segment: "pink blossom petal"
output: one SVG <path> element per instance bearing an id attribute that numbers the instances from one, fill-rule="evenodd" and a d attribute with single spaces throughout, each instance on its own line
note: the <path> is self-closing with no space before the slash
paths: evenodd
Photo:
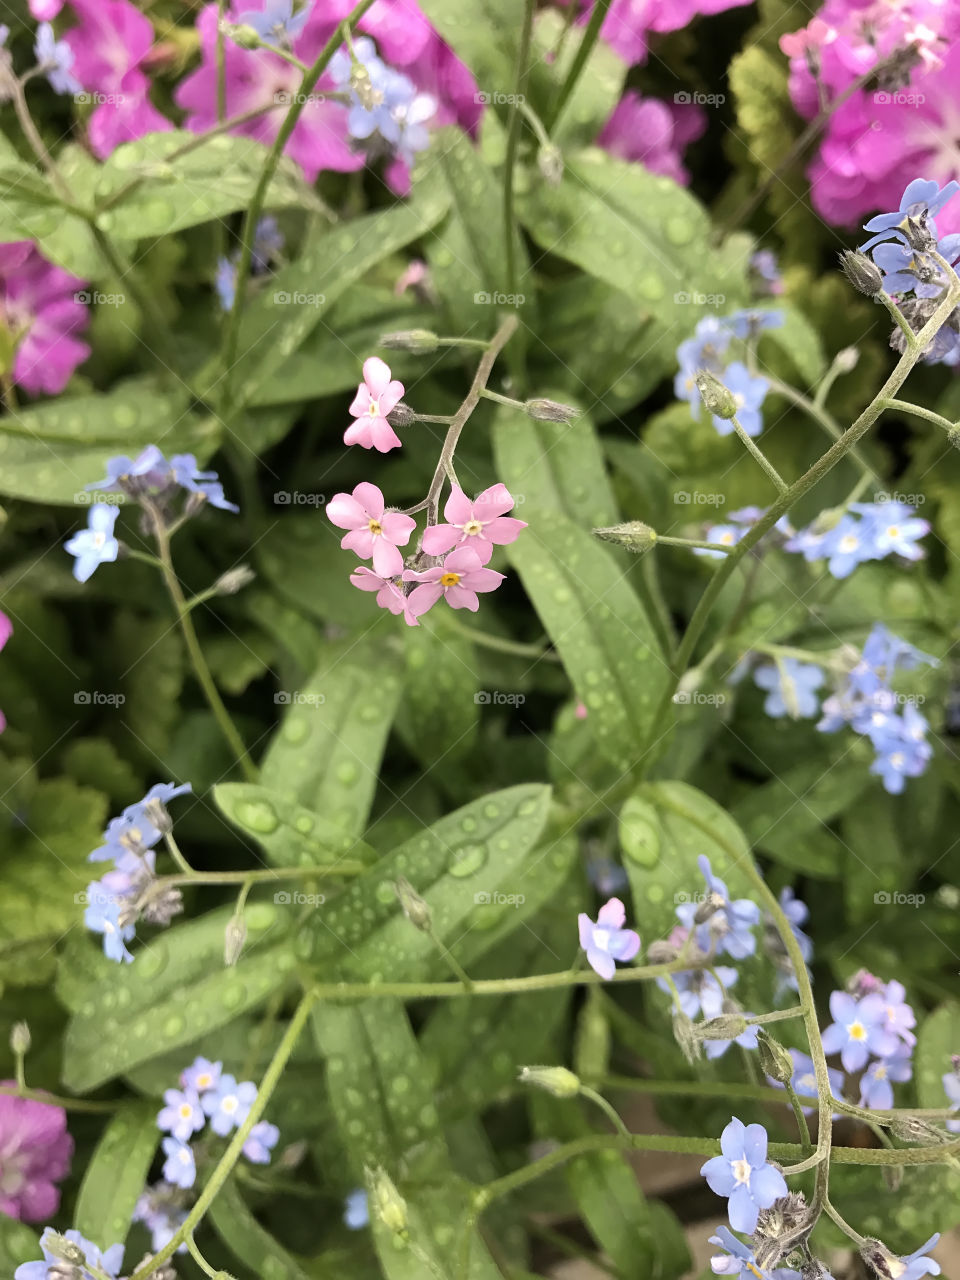
<path id="1" fill-rule="evenodd" d="M 440 524 L 429 526 L 425 529 L 422 542 L 423 550 L 430 555 L 443 555 L 457 545 L 461 538 L 461 531 L 458 527 L 448 524 Z"/>
<path id="2" fill-rule="evenodd" d="M 405 570 L 402 576 L 405 582 L 417 582 L 421 583 L 430 582 L 434 582 L 438 583 L 444 572 L 443 566 L 434 566 L 424 571 Z"/>
<path id="3" fill-rule="evenodd" d="M 387 415 L 392 411 L 402 398 L 404 391 L 404 385 L 398 381 L 391 381 L 379 396 L 379 406 L 382 414 Z"/>
<path id="4" fill-rule="evenodd" d="M 400 512 L 389 511 L 382 514 L 379 518 L 384 537 L 390 542 L 398 546 L 406 545 L 416 525 L 415 519 Z"/>
<path id="5" fill-rule="evenodd" d="M 429 582 L 416 586 L 407 599 L 407 613 L 414 618 L 418 618 L 434 606 L 443 594 L 443 589 L 438 582 Z"/>
<path id="6" fill-rule="evenodd" d="M 614 897 L 601 907 L 597 919 L 597 923 L 606 928 L 620 929 L 624 925 L 626 912 L 623 902 L 619 899 Z"/>
<path id="7" fill-rule="evenodd" d="M 355 417 L 360 417 L 367 414 L 372 398 L 369 389 L 365 383 L 361 383 L 349 408 L 349 413 Z"/>
<path id="8" fill-rule="evenodd" d="M 527 526 L 527 523 L 516 518 L 499 516 L 485 526 L 485 534 L 492 542 L 501 545 L 512 543 Z"/>
<path id="9" fill-rule="evenodd" d="M 0 610 L 0 651 L 3 648 L 13 631 L 13 625 L 8 616 Z"/>
<path id="10" fill-rule="evenodd" d="M 371 592 L 380 592 L 386 584 L 380 576 L 367 566 L 360 566 L 349 575 L 351 584 L 362 591 Z"/>
<path id="11" fill-rule="evenodd" d="M 463 584 L 473 591 L 482 592 L 495 591 L 504 580 L 505 575 L 496 571 L 481 567 L 463 575 L 462 580 Z"/>
<path id="12" fill-rule="evenodd" d="M 503 483 L 497 483 L 479 494 L 473 505 L 476 518 L 486 522 L 503 515 L 514 507 L 514 499 Z"/>
<path id="13" fill-rule="evenodd" d="M 363 507 L 354 495 L 343 493 L 337 493 L 326 505 L 326 513 L 328 517 L 337 527 L 345 529 L 354 529 L 368 526 L 368 517 Z"/>
<path id="14" fill-rule="evenodd" d="M 402 442 L 389 423 L 385 418 L 380 417 L 371 420 L 373 428 L 372 433 L 373 447 L 383 453 L 402 446 Z"/>
<path id="15" fill-rule="evenodd" d="M 460 546 L 446 557 L 443 567 L 444 572 L 452 572 L 462 575 L 470 574 L 482 569 L 482 563 L 477 552 L 468 546 Z"/>
<path id="16" fill-rule="evenodd" d="M 444 507 L 444 514 L 447 521 L 452 524 L 461 526 L 474 518 L 474 505 L 459 486 L 453 486 Z"/>
<path id="17" fill-rule="evenodd" d="M 485 533 L 477 534 L 463 535 L 460 543 L 476 551 L 483 565 L 488 563 L 493 554 L 494 544 Z"/>
<path id="18" fill-rule="evenodd" d="M 376 602 L 380 608 L 385 608 L 394 615 L 398 615 L 406 611 L 406 599 L 402 591 L 391 581 L 382 586 L 377 595 Z"/>
<path id="19" fill-rule="evenodd" d="M 378 357 L 371 357 L 364 361 L 362 368 L 364 381 L 369 390 L 372 397 L 378 399 L 391 383 L 391 372 L 388 365 Z"/>
<path id="20" fill-rule="evenodd" d="M 385 504 L 384 497 L 379 487 L 369 482 L 362 482 L 353 489 L 353 496 L 362 506 L 366 516 L 379 521 L 384 512 Z"/>
<path id="21" fill-rule="evenodd" d="M 479 608 L 479 601 L 475 591 L 471 589 L 465 583 L 461 582 L 447 588 L 445 592 L 445 598 L 450 607 L 457 609 L 465 608 L 472 612 L 477 612 Z"/>
<path id="22" fill-rule="evenodd" d="M 382 537 L 374 537 L 372 551 L 374 571 L 384 577 L 393 577 L 399 575 L 403 568 L 403 557 L 401 553 L 392 543 L 388 542 Z"/>
<path id="23" fill-rule="evenodd" d="M 341 541 L 341 548 L 355 552 L 362 559 L 369 559 L 374 555 L 376 543 L 383 540 L 375 537 L 368 527 L 349 532 Z M 380 573 L 380 569 L 375 570 Z"/>

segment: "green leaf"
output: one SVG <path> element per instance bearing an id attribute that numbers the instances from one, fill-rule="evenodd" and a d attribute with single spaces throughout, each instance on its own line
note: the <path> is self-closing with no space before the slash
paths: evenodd
<path id="1" fill-rule="evenodd" d="M 243 373 L 237 392 L 242 405 L 252 401 L 261 388 L 302 345 L 334 304 L 370 268 L 436 226 L 449 206 L 449 195 L 438 181 L 423 189 L 415 179 L 412 198 L 392 208 L 354 218 L 348 227 L 336 227 L 312 239 L 299 259 L 278 271 L 271 279 L 270 287 L 253 298 L 244 309 L 237 366 Z M 212 366 L 208 372 L 214 389 L 221 380 L 219 366 Z M 362 356 L 357 357 L 358 377 Z"/>
<path id="2" fill-rule="evenodd" d="M 358 835 L 366 824 L 377 783 L 380 761 L 401 693 L 399 660 L 381 636 L 325 648 L 316 671 L 304 689 L 283 691 L 277 699 L 290 707 L 262 762 L 262 784 L 292 802 L 298 802 L 325 816 L 348 835 Z"/>
<path id="3" fill-rule="evenodd" d="M 111 1119 L 87 1164 L 78 1195 L 74 1218 L 76 1228 L 85 1237 L 98 1243 L 105 1249 L 116 1243 L 125 1243 L 135 1206 L 146 1184 L 151 1164 L 161 1135 L 157 1127 L 157 1104 L 153 1101 L 123 1104 Z"/>
<path id="4" fill-rule="evenodd" d="M 96 194 L 98 228 L 110 235 L 133 239 L 164 236 L 247 208 L 269 153 L 266 144 L 239 135 L 219 135 L 198 144 L 197 135 L 183 130 L 148 135 L 117 147 L 102 166 Z M 298 166 L 286 156 L 281 162 L 266 194 L 267 208 L 300 207 L 322 212 L 325 207 L 305 183 Z M 185 154 L 175 154 L 189 147 Z"/>
<path id="5" fill-rule="evenodd" d="M 611 115 L 621 96 L 627 67 L 621 58 L 603 41 L 597 41 L 560 116 L 550 129 L 551 139 L 563 149 L 591 145 Z M 541 115 L 550 113 L 579 49 L 581 37 L 570 38 L 568 16 L 554 9 L 538 11 L 535 21 L 528 88 L 534 109 Z M 532 176 L 532 181 L 542 181 L 538 174 Z"/>
<path id="6" fill-rule="evenodd" d="M 960 1005 L 953 1003 L 941 1005 L 924 1019 L 918 1029 L 915 1066 L 917 1102 L 921 1108 L 944 1109 L 950 1105 L 943 1084 L 943 1076 L 951 1070 L 951 1056 L 960 1052 Z"/>
<path id="7" fill-rule="evenodd" d="M 216 1233 L 243 1266 L 265 1280 L 311 1280 L 311 1273 L 281 1247 L 274 1237 L 260 1225 L 244 1200 L 235 1180 L 231 1177 L 219 1192 L 211 1205 L 207 1215 Z"/>
<path id="8" fill-rule="evenodd" d="M 509 554 L 546 629 L 557 648 L 577 692 L 588 708 L 589 722 L 601 751 L 621 769 L 629 769 L 649 744 L 658 707 L 670 676 L 659 655 L 657 639 L 640 601 L 624 577 L 613 556 L 589 534 L 549 508 L 533 511 L 523 508 L 530 525 L 521 538 L 509 548 Z"/>
<path id="9" fill-rule="evenodd" d="M 676 922 L 675 909 L 677 902 L 690 901 L 703 887 L 703 878 L 697 864 L 698 856 L 707 855 L 715 875 L 727 882 L 731 897 L 755 897 L 754 884 L 740 865 L 751 858 L 750 847 L 742 830 L 725 810 L 707 795 L 682 781 L 665 781 L 639 785 L 623 806 L 620 819 L 620 837 L 638 926 L 645 941 L 666 937 Z"/>
<path id="10" fill-rule="evenodd" d="M 514 0 L 480 0 L 468 11 L 459 0 L 425 0 L 421 7 L 431 24 L 476 77 L 480 91 L 492 99 L 494 93 L 509 94 L 516 71 L 516 48 L 519 30 L 519 15 Z"/>
<path id="11" fill-rule="evenodd" d="M 849 919 L 856 922 L 878 917 L 890 901 L 892 894 L 908 885 L 909 862 L 901 846 L 897 830 L 895 798 L 872 787 L 842 814 L 843 843 L 846 847 L 844 863 L 844 900 Z"/>
<path id="12" fill-rule="evenodd" d="M 52 231 L 64 215 L 64 211 L 48 180 L 34 166 L 18 158 L 11 147 L 4 146 L 0 161 L 0 234 L 5 242 L 38 238 Z"/>
<path id="13" fill-rule="evenodd" d="M 476 921 L 488 914 L 494 894 L 516 895 L 518 880 L 546 822 L 550 789 L 539 785 L 522 785 L 495 792 L 454 812 L 399 846 L 325 908 L 321 919 L 313 929 L 313 961 L 335 964 L 344 977 L 414 980 L 448 973 L 431 938 L 411 925 L 400 908 L 393 884 L 402 875 L 428 903 L 436 935 L 449 947 L 470 933 Z"/>
<path id="14" fill-rule="evenodd" d="M 92 939 L 61 965 L 58 993 L 73 1013 L 65 1036 L 64 1083 L 70 1088 L 83 1093 L 154 1057 L 191 1042 L 257 1006 L 286 983 L 296 961 L 288 945 L 281 940 L 291 913 L 266 902 L 249 903 L 244 914 L 249 936 L 243 956 L 233 969 L 223 968 L 224 932 L 233 908 L 213 912 L 160 933 L 146 946 L 137 950 L 134 964 L 119 967 L 99 954 Z"/>
<path id="15" fill-rule="evenodd" d="M 529 506 L 532 510 L 561 512 L 576 524 L 589 528 L 614 524 L 619 518 L 618 508 L 610 486 L 598 437 L 589 416 L 583 413 L 568 424 L 535 421 L 520 411 L 500 406 L 496 414 L 493 430 L 494 450 L 498 474 L 515 498 L 524 500 L 514 514 L 523 516 L 523 507 Z M 543 393 L 546 398 L 553 398 L 553 392 L 548 390 Z"/>
<path id="16" fill-rule="evenodd" d="M 675 327 L 675 337 L 691 331 L 703 314 L 714 314 L 718 305 L 730 311 L 746 298 L 742 252 L 730 242 L 716 249 L 709 244 L 712 231 L 708 214 L 696 198 L 669 178 L 652 175 L 642 166 L 617 159 L 594 147 L 567 157 L 565 177 L 559 186 L 533 185 L 520 204 L 521 217 L 536 242 L 546 251 L 567 259 L 616 288 L 655 315 L 658 325 Z"/>
<path id="17" fill-rule="evenodd" d="M 261 845 L 270 865 L 286 867 L 315 864 L 319 867 L 335 866 L 338 861 L 345 858 L 375 862 L 378 855 L 369 845 L 349 835 L 322 815 L 281 797 L 275 790 L 258 784 L 220 783 L 213 788 L 214 799 L 225 816 Z"/>
<path id="18" fill-rule="evenodd" d="M 41 1255 L 37 1232 L 25 1224 L 4 1215 L 0 1215 L 0 1273 L 11 1277 L 21 1264 L 37 1260 Z"/>
<path id="19" fill-rule="evenodd" d="M 475 742 L 479 713 L 478 684 L 473 645 L 444 614 L 436 614 L 423 619 L 420 626 L 404 629 L 404 698 L 398 718 L 399 731 L 410 748 L 429 769 L 444 757 L 454 760 L 468 752 Z"/>

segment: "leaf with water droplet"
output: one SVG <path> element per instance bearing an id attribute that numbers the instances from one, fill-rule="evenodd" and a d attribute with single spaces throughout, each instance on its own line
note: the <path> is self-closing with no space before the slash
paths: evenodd
<path id="1" fill-rule="evenodd" d="M 134 1209 L 147 1181 L 151 1163 L 161 1136 L 157 1126 L 157 1103 L 150 1100 L 121 1104 L 105 1128 L 93 1153 L 88 1157 L 73 1216 L 76 1227 L 85 1238 L 102 1243 L 102 1247 L 125 1242 Z"/>

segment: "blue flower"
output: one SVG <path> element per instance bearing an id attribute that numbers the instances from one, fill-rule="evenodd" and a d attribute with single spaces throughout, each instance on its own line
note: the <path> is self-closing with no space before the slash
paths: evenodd
<path id="1" fill-rule="evenodd" d="M 579 936 L 580 946 L 585 950 L 589 964 L 603 978 L 608 980 L 613 977 L 616 961 L 625 962 L 634 958 L 640 947 L 640 937 L 635 931 L 623 928 L 625 920 L 625 909 L 622 901 L 614 897 L 601 907 L 595 924 L 584 912 L 578 915 Z"/>
<path id="2" fill-rule="evenodd" d="M 801 927 L 809 917 L 809 908 L 800 900 L 796 898 L 793 889 L 789 886 L 784 886 L 779 896 L 779 903 L 790 924 L 791 930 L 799 945 L 802 954 L 805 961 L 812 959 L 813 945 L 811 938 L 805 933 Z"/>
<path id="3" fill-rule="evenodd" d="M 279 1139 L 279 1129 L 274 1125 L 265 1121 L 261 1121 L 254 1125 L 242 1149 L 247 1159 L 254 1163 L 265 1164 L 269 1163 L 271 1158 L 271 1151 Z"/>
<path id="4" fill-rule="evenodd" d="M 759 1124 L 745 1125 L 734 1116 L 721 1135 L 721 1155 L 713 1157 L 702 1166 L 701 1172 L 713 1192 L 728 1199 L 728 1213 L 731 1226 L 736 1230 L 748 1234 L 755 1230 L 759 1211 L 772 1206 L 776 1200 L 789 1194 L 782 1174 L 766 1161 L 768 1137 L 765 1129 Z"/>
<path id="5" fill-rule="evenodd" d="M 157 445 L 147 445 L 134 460 L 124 454 L 109 458 L 106 465 L 107 475 L 102 480 L 86 486 L 86 491 L 111 492 L 138 492 L 146 489 L 162 487 L 169 478 L 169 465 Z"/>
<path id="6" fill-rule="evenodd" d="M 238 1127 L 245 1121 L 257 1094 L 257 1086 L 251 1082 L 238 1083 L 233 1075 L 223 1074 L 213 1089 L 203 1095 L 202 1102 L 203 1110 L 210 1119 L 212 1130 L 220 1136 L 225 1136 L 233 1129 Z"/>
<path id="7" fill-rule="evenodd" d="M 289 47 L 303 31 L 309 17 L 311 6 L 309 0 L 298 12 L 294 13 L 293 0 L 267 0 L 262 11 L 253 10 L 241 12 L 238 19 L 239 24 L 253 27 L 264 42 Z"/>
<path id="8" fill-rule="evenodd" d="M 709 1020 L 722 1014 L 726 991 L 736 983 L 739 975 L 735 968 L 720 965 L 713 967 L 713 971 L 703 970 L 680 971 L 671 975 L 678 992 L 681 1012 L 692 1020 L 702 1013 L 704 1020 Z M 657 985 L 668 994 L 674 994 L 666 978 L 657 978 Z"/>
<path id="9" fill-rule="evenodd" d="M 587 875 L 591 883 L 605 898 L 609 897 L 626 888 L 628 884 L 628 877 L 622 866 L 618 863 L 608 858 L 593 858 L 587 862 Z"/>
<path id="10" fill-rule="evenodd" d="M 761 408 L 770 384 L 763 378 L 753 376 L 741 361 L 733 361 L 723 372 L 722 381 L 733 396 L 737 406 L 737 418 L 747 435 L 753 437 L 761 433 L 763 426 Z M 712 422 L 719 435 L 725 436 L 735 431 L 732 420 L 713 416 Z"/>
<path id="11" fill-rule="evenodd" d="M 161 837 L 160 825 L 169 821 L 165 806 L 172 799 L 192 790 L 191 784 L 159 783 L 153 786 L 141 800 L 126 807 L 121 815 L 110 820 L 103 836 L 104 844 L 93 851 L 88 857 L 88 861 L 118 860 L 129 852 L 141 854 L 155 845 Z"/>
<path id="12" fill-rule="evenodd" d="M 169 1184 L 162 1182 L 152 1187 L 148 1187 L 138 1200 L 132 1216 L 132 1221 L 143 1223 L 150 1232 L 153 1252 L 158 1252 L 170 1242 L 186 1218 L 186 1210 L 180 1207 L 173 1198 L 180 1194 Z M 178 1252 L 185 1252 L 187 1248 L 185 1243 L 179 1247 Z"/>
<path id="13" fill-rule="evenodd" d="M 957 1056 L 955 1069 L 943 1075 L 941 1080 L 948 1099 L 950 1112 L 960 1112 L 960 1057 Z M 946 1120 L 946 1126 L 951 1132 L 960 1133 L 960 1118 L 956 1119 L 950 1119 Z"/>
<path id="14" fill-rule="evenodd" d="M 915 179 L 908 184 L 902 196 L 899 208 L 896 212 L 877 215 L 864 224 L 865 230 L 877 233 L 860 247 L 860 252 L 866 252 L 881 241 L 892 237 L 907 242 L 904 232 L 908 218 L 915 222 L 925 223 L 929 228 L 933 218 L 960 189 L 960 182 L 950 181 L 941 189 L 935 180 Z"/>
<path id="15" fill-rule="evenodd" d="M 873 553 L 872 558 L 882 558 L 890 554 L 898 554 L 909 560 L 916 561 L 924 557 L 924 549 L 917 545 L 918 540 L 929 532 L 931 526 L 927 520 L 916 517 L 912 506 L 899 502 L 879 503 L 853 503 L 850 508 L 864 518 L 866 539 Z"/>
<path id="16" fill-rule="evenodd" d="M 123 1263 L 124 1245 L 116 1244 L 102 1252 L 98 1246 L 85 1239 L 78 1231 L 70 1229 L 63 1233 L 64 1238 L 81 1249 L 88 1264 L 97 1268 L 113 1280 L 117 1280 Z M 40 1245 L 45 1260 L 25 1263 L 19 1266 L 14 1274 L 14 1280 L 47 1280 L 53 1266 L 58 1265 L 58 1273 L 62 1273 L 63 1265 L 62 1259 L 48 1247 L 57 1234 L 52 1228 L 46 1227 L 40 1241 Z M 92 1280 L 88 1271 L 84 1270 L 78 1274 L 84 1280 Z"/>
<path id="17" fill-rule="evenodd" d="M 166 1158 L 163 1168 L 163 1176 L 167 1182 L 185 1189 L 190 1188 L 194 1183 L 196 1175 L 195 1157 L 192 1149 L 188 1144 L 173 1137 L 163 1139 L 162 1148 Z"/>
<path id="18" fill-rule="evenodd" d="M 119 551 L 119 544 L 113 533 L 118 512 L 116 507 L 107 504 L 97 503 L 90 508 L 87 528 L 73 535 L 65 544 L 66 552 L 75 557 L 73 575 L 80 583 L 85 583 L 100 564 L 116 561 Z"/>
<path id="19" fill-rule="evenodd" d="M 158 1127 L 163 1131 L 169 1132 L 174 1138 L 183 1143 L 188 1142 L 193 1133 L 203 1128 L 205 1119 L 198 1094 L 192 1088 L 184 1091 L 169 1089 L 164 1092 L 165 1107 L 159 1112 L 157 1119 Z"/>
<path id="20" fill-rule="evenodd" d="M 724 367 L 724 357 L 732 336 L 729 328 L 719 318 L 708 316 L 698 321 L 693 338 L 682 341 L 677 350 L 679 369 L 674 382 L 674 391 L 677 399 L 689 402 L 694 413 L 699 413 L 701 399 L 696 384 L 696 374 L 703 369 L 721 377 Z"/>
<path id="21" fill-rule="evenodd" d="M 199 471 L 196 458 L 192 454 L 174 455 L 170 461 L 171 472 L 175 482 L 190 493 L 200 495 L 212 505 L 221 509 L 229 510 L 235 513 L 239 511 L 239 507 L 225 499 L 222 483 L 218 480 L 216 471 Z"/>
<path id="22" fill-rule="evenodd" d="M 745 535 L 748 529 L 732 524 L 722 524 L 708 527 L 706 531 L 706 541 L 733 548 Z M 706 548 L 694 548 L 694 554 L 705 558 L 726 559 L 726 553 L 722 551 Z"/>
<path id="23" fill-rule="evenodd" d="M 742 340 L 748 340 L 756 337 L 764 330 L 779 328 L 783 326 L 783 313 L 778 310 L 754 309 L 741 309 L 726 318 L 725 322 L 729 327 L 734 336 Z"/>
<path id="24" fill-rule="evenodd" d="M 870 1063 L 860 1080 L 860 1107 L 884 1110 L 894 1107 L 892 1082 L 904 1082 L 912 1078 L 911 1055 L 909 1049 L 901 1049 L 897 1054 Z"/>
<path id="25" fill-rule="evenodd" d="M 118 963 L 132 963 L 133 959 L 125 944 L 135 937 L 135 927 L 131 924 L 121 924 L 122 900 L 103 891 L 96 881 L 87 888 L 88 905 L 85 910 L 84 923 L 87 928 L 103 935 L 103 949 L 106 957 Z"/>
<path id="26" fill-rule="evenodd" d="M 901 1040 L 904 1045 L 911 1049 L 917 1041 L 912 1029 L 916 1024 L 916 1016 L 913 1009 L 905 1000 L 905 988 L 902 983 L 894 979 L 882 986 L 880 993 L 884 999 L 886 1029 Z"/>
<path id="27" fill-rule="evenodd" d="M 819 700 L 815 692 L 824 682 L 824 673 L 819 666 L 786 657 L 775 662 L 762 664 L 754 671 L 754 682 L 760 688 L 769 692 L 764 702 L 764 711 L 771 717 L 811 718 L 819 712 Z"/>
<path id="28" fill-rule="evenodd" d="M 237 262 L 232 258 L 222 256 L 218 259 L 214 284 L 222 308 L 226 313 L 233 309 L 236 296 L 237 270 Z"/>
<path id="29" fill-rule="evenodd" d="M 923 773 L 932 756 L 932 748 L 925 738 L 928 722 L 911 704 L 906 704 L 901 717 L 887 717 L 882 735 L 878 732 L 870 735 L 877 753 L 869 771 L 879 776 L 888 794 L 901 794 L 907 778 L 919 776 Z"/>
<path id="30" fill-rule="evenodd" d="M 698 859 L 698 865 L 706 881 L 707 889 L 706 901 L 700 903 L 690 902 L 680 904 L 675 911 L 683 926 L 696 929 L 696 942 L 702 951 L 708 952 L 714 944 L 718 954 L 728 954 L 735 959 L 743 959 L 756 951 L 756 939 L 751 929 L 760 920 L 760 908 L 750 899 L 731 900 L 725 882 L 713 874 L 709 860 L 702 854 Z"/>
<path id="31" fill-rule="evenodd" d="M 255 231 L 251 267 L 254 274 L 263 274 L 268 270 L 272 261 L 282 253 L 285 242 L 276 220 L 272 215 L 266 215 L 258 221 Z M 303 13 L 309 13 L 306 8 Z"/>
<path id="32" fill-rule="evenodd" d="M 369 1208 L 367 1191 L 361 1188 L 357 1188 L 349 1193 L 346 1198 L 343 1219 L 347 1227 L 354 1231 L 366 1227 L 369 1223 Z"/>
<path id="33" fill-rule="evenodd" d="M 74 95 L 82 92 L 83 87 L 71 72 L 74 61 L 74 52 L 65 41 L 57 41 L 52 26 L 48 21 L 38 25 L 34 49 L 38 65 L 56 93 Z"/>
<path id="34" fill-rule="evenodd" d="M 800 1273 L 790 1269 L 780 1269 L 767 1273 L 760 1270 L 753 1251 L 738 1239 L 724 1226 L 719 1226 L 708 1242 L 726 1250 L 725 1254 L 711 1256 L 710 1265 L 714 1274 L 736 1277 L 741 1280 L 801 1280 Z"/>
<path id="35" fill-rule="evenodd" d="M 886 1011 L 883 997 L 875 992 L 858 999 L 844 991 L 834 991 L 830 997 L 830 1010 L 834 1021 L 823 1033 L 822 1040 L 824 1051 L 829 1054 L 840 1053 L 843 1066 L 849 1072 L 859 1071 L 865 1066 L 871 1053 L 884 1057 L 896 1052 L 899 1042 L 896 1036 L 886 1029 Z"/>
<path id="36" fill-rule="evenodd" d="M 867 1240 L 861 1247 L 861 1253 L 876 1274 L 893 1277 L 897 1280 L 918 1280 L 927 1275 L 941 1275 L 941 1268 L 935 1260 L 926 1256 L 929 1250 L 935 1247 L 941 1236 L 937 1233 L 911 1255 L 901 1256 L 892 1255 L 878 1240 Z"/>
<path id="37" fill-rule="evenodd" d="M 192 1090 L 201 1095 L 217 1086 L 220 1080 L 222 1072 L 222 1062 L 213 1062 L 201 1056 L 196 1058 L 193 1064 L 181 1073 L 180 1081 L 183 1088 Z"/>
<path id="38" fill-rule="evenodd" d="M 783 292 L 783 284 L 775 254 L 770 249 L 760 249 L 752 254 L 749 263 L 749 270 L 754 278 L 753 283 L 756 292 L 777 295 Z"/>
<path id="39" fill-rule="evenodd" d="M 436 115 L 437 101 L 432 95 L 417 92 L 412 82 L 400 73 L 392 73 L 386 87 L 384 103 L 379 116 L 378 129 L 381 135 L 394 149 L 399 159 L 408 166 L 412 164 L 416 153 L 427 149 L 429 145 L 429 133 L 425 123 Z"/>

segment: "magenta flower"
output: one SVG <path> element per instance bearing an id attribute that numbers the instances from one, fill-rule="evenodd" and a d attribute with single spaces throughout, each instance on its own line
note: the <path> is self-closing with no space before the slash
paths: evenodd
<path id="1" fill-rule="evenodd" d="M 36 1222 L 53 1216 L 59 1207 L 60 1193 L 55 1183 L 67 1175 L 74 1145 L 66 1126 L 66 1112 L 55 1105 L 0 1094 L 0 1213 L 17 1220 Z M 8 1080 L 4 1084 L 15 1084 Z"/>
<path id="2" fill-rule="evenodd" d="M 444 509 L 447 523 L 430 526 L 424 532 L 422 548 L 430 555 L 442 555 L 457 546 L 469 547 L 476 551 L 482 563 L 486 565 L 492 557 L 494 546 L 512 543 L 527 526 L 524 521 L 504 515 L 514 507 L 514 500 L 504 484 L 499 483 L 483 491 L 472 503 L 458 486 L 453 485 Z"/>
<path id="3" fill-rule="evenodd" d="M 28 6 L 32 17 L 39 21 L 51 21 L 57 17 L 63 7 L 64 0 L 29 0 Z"/>
<path id="4" fill-rule="evenodd" d="M 386 511 L 383 494 L 377 486 L 368 482 L 362 482 L 355 487 L 352 494 L 337 493 L 326 506 L 327 515 L 337 527 L 350 530 L 341 541 L 341 548 L 354 551 L 361 559 L 372 559 L 375 573 L 382 578 L 392 578 L 401 573 L 403 568 L 403 557 L 398 548 L 407 544 L 416 522 L 410 517 L 395 511 Z"/>
<path id="5" fill-rule="evenodd" d="M 0 650 L 2 650 L 13 631 L 13 626 L 8 616 L 0 610 Z M 0 711 L 0 733 L 2 733 L 6 726 L 6 721 L 1 709 Z"/>
<path id="6" fill-rule="evenodd" d="M 350 583 L 361 590 L 368 592 L 376 592 L 376 602 L 379 607 L 388 609 L 394 616 L 404 612 L 406 608 L 406 599 L 399 578 L 382 577 L 366 566 L 359 566 L 350 576 Z"/>
<path id="7" fill-rule="evenodd" d="M 357 419 L 345 432 L 344 443 L 348 445 L 358 444 L 365 448 L 374 448 L 384 453 L 395 447 L 400 447 L 402 442 L 388 421 L 388 415 L 400 400 L 404 392 L 403 383 L 391 379 L 391 371 L 384 361 L 377 357 L 370 357 L 363 363 L 363 380 L 348 411 Z"/>
<path id="8" fill-rule="evenodd" d="M 585 913 L 579 913 L 578 920 L 580 945 L 585 950 L 589 964 L 606 981 L 614 975 L 616 961 L 626 962 L 635 957 L 640 948 L 640 937 L 634 930 L 624 929 L 625 907 L 621 900 L 614 897 L 599 909 L 596 923 Z"/>
<path id="9" fill-rule="evenodd" d="M 96 155 L 103 160 L 121 143 L 173 128 L 170 122 L 149 101 L 150 80 L 141 68 L 154 47 L 154 25 L 128 0 L 69 0 L 80 21 L 63 36 L 75 56 L 71 70 L 86 91 L 99 97 L 88 124 L 90 144 Z"/>
<path id="10" fill-rule="evenodd" d="M 504 574 L 485 568 L 478 552 L 467 546 L 458 548 L 445 558 L 442 564 L 421 572 L 406 570 L 403 574 L 403 581 L 418 583 L 407 598 L 407 621 L 413 624 L 443 596 L 451 607 L 457 609 L 466 608 L 475 613 L 479 607 L 478 594 L 495 590 L 504 579 Z"/>
<path id="11" fill-rule="evenodd" d="M 612 154 L 625 160 L 641 162 L 649 172 L 670 177 L 682 185 L 689 184 L 689 174 L 682 161 L 683 149 L 702 135 L 707 127 L 706 114 L 700 106 L 690 103 L 673 103 L 642 97 L 633 89 L 624 94 L 598 138 L 597 143 Z"/>
<path id="12" fill-rule="evenodd" d="M 600 29 L 602 36 L 628 64 L 645 62 L 648 51 L 648 36 L 650 32 L 667 32 L 680 29 L 688 25 L 696 15 L 712 15 L 746 3 L 749 0 L 614 0 Z M 582 4 L 582 0 L 575 0 L 584 10 L 581 20 L 586 21 L 593 3 Z"/>
<path id="13" fill-rule="evenodd" d="M 85 288 L 85 282 L 47 261 L 29 240 L 0 245 L 0 316 L 17 345 L 13 374 L 14 381 L 31 394 L 44 393 L 55 395 L 62 391 L 74 371 L 90 355 L 90 348 L 76 337 L 88 324 L 88 312 L 77 292 Z"/>

